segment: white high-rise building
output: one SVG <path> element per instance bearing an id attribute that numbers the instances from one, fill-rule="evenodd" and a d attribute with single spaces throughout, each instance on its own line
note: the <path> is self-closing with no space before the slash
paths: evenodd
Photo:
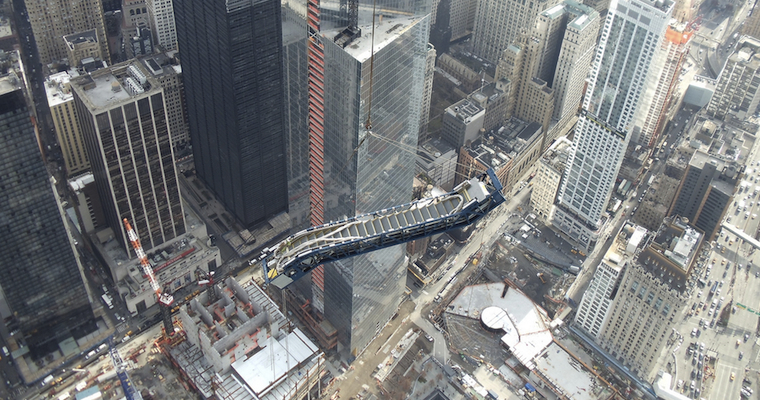
<path id="1" fill-rule="evenodd" d="M 155 41 L 167 51 L 177 49 L 177 40 L 173 4 L 173 0 L 146 0 L 146 2 L 151 20 Z"/>
<path id="2" fill-rule="evenodd" d="M 589 83 L 575 133 L 573 153 L 568 161 L 564 182 L 558 197 L 558 206 L 552 223 L 588 249 L 595 245 L 599 235 L 599 228 L 603 225 L 602 214 L 607 204 L 633 130 L 634 117 L 655 52 L 659 49 L 674 6 L 673 1 L 627 0 L 613 0 L 602 31 L 596 56 L 592 64 Z"/>

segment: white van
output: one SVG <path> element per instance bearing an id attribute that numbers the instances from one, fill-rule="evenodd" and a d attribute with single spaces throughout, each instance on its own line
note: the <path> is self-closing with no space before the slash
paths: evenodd
<path id="1" fill-rule="evenodd" d="M 114 309 L 113 304 L 111 299 L 108 295 L 104 294 L 101 297 L 103 301 L 108 307 L 110 309 Z"/>

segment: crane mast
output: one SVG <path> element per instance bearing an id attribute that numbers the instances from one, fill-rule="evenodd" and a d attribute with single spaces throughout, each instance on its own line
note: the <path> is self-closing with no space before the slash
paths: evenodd
<path id="1" fill-rule="evenodd" d="M 174 329 L 171 314 L 171 308 L 174 302 L 173 296 L 167 293 L 163 293 L 152 268 L 143 249 L 137 234 L 131 226 L 126 217 L 123 221 L 129 239 L 135 252 L 139 259 L 144 273 L 148 278 L 151 287 L 156 295 L 162 318 L 166 335 L 170 336 L 174 334 Z"/>

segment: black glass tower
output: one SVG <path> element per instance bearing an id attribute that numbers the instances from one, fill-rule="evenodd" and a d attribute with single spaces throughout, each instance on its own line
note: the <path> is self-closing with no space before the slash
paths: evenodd
<path id="1" fill-rule="evenodd" d="M 182 65 L 193 152 L 197 175 L 213 190 L 227 208 L 247 227 L 251 227 L 287 209 L 287 182 L 284 132 L 283 127 L 283 86 L 280 2 L 276 0 L 252 1 L 228 0 L 182 0 L 174 3 L 178 45 L 181 50 Z"/>
<path id="2" fill-rule="evenodd" d="M 95 329 L 94 316 L 72 246 L 64 226 L 62 214 L 57 203 L 40 151 L 22 91 L 7 79 L 0 79 L 0 167 L 0 295 L 0 311 L 10 332 L 17 331 L 14 337 L 19 345 L 27 345 L 33 357 L 47 354 L 49 350 L 57 350 L 58 343 L 73 336 L 77 339 Z"/>

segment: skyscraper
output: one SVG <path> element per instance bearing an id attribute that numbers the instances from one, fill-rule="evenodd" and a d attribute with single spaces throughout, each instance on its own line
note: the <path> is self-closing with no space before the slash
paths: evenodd
<path id="1" fill-rule="evenodd" d="M 266 0 L 261 2 L 188 0 L 174 3 L 178 44 L 182 51 L 182 65 L 191 138 L 197 175 L 218 197 L 227 209 L 246 227 L 251 227 L 287 210 L 287 181 L 285 147 L 285 133 L 283 127 L 283 81 L 280 1 Z"/>
<path id="2" fill-rule="evenodd" d="M 63 71 L 49 76 L 45 84 L 48 103 L 53 119 L 57 138 L 63 157 L 67 174 L 73 176 L 90 169 L 90 165 L 75 108 L 70 85 L 70 79 L 79 75 L 74 71 L 69 72 Z"/>
<path id="3" fill-rule="evenodd" d="M 163 90 L 156 79 L 149 74 L 138 61 L 129 61 L 73 79 L 71 83 L 81 128 L 85 141 L 97 188 L 108 226 L 115 232 L 127 254 L 134 254 L 121 220 L 127 218 L 139 234 L 143 247 L 147 251 L 184 233 L 186 229 L 168 126 Z"/>
<path id="4" fill-rule="evenodd" d="M 687 218 L 693 226 L 703 231 L 707 240 L 712 240 L 717 233 L 730 203 L 733 199 L 739 176 L 737 172 L 742 168 L 735 161 L 713 156 L 699 150 L 694 152 L 675 195 L 675 199 L 671 205 L 667 215 Z"/>
<path id="5" fill-rule="evenodd" d="M 739 40 L 735 52 L 729 56 L 724 67 L 719 76 L 715 91 L 706 109 L 709 116 L 720 119 L 724 119 L 732 114 L 741 120 L 758 112 L 760 104 L 760 90 L 758 90 L 758 81 L 760 81 L 760 39 L 749 36 L 742 36 Z"/>
<path id="6" fill-rule="evenodd" d="M 558 121 L 570 114 L 576 114 L 581 102 L 586 77 L 595 53 L 595 47 L 600 21 L 599 14 L 593 9 L 587 6 L 571 0 L 565 0 L 562 4 L 568 21 L 564 27 L 560 50 L 557 60 L 551 87 L 555 90 L 555 102 L 553 120 Z"/>
<path id="7" fill-rule="evenodd" d="M 498 62 L 502 52 L 522 34 L 530 35 L 539 13 L 559 2 L 555 0 L 538 0 L 529 2 L 518 0 L 483 0 L 478 2 L 475 17 L 473 35 L 473 53 L 493 63 Z"/>
<path id="8" fill-rule="evenodd" d="M 575 131 L 573 155 L 569 158 L 563 185 L 558 198 L 558 205 L 553 222 L 559 229 L 578 240 L 581 245 L 590 248 L 595 245 L 602 222 L 602 214 L 608 201 L 627 146 L 630 139 L 635 115 L 653 57 L 660 46 L 673 8 L 673 3 L 647 0 L 613 0 L 601 36 L 596 57 L 592 65 L 589 82 L 580 117 Z"/>
<path id="9" fill-rule="evenodd" d="M 150 23 L 153 31 L 153 35 L 157 40 L 158 44 L 163 47 L 165 51 L 177 49 L 177 36 L 174 12 L 173 0 L 145 0 L 151 20 Z"/>
<path id="10" fill-rule="evenodd" d="M 657 73 L 650 75 L 647 89 L 648 93 L 645 101 L 640 108 L 637 125 L 642 125 L 638 138 L 631 138 L 643 146 L 653 146 L 667 121 L 666 116 L 673 92 L 679 83 L 677 79 L 681 72 L 681 68 L 688 53 L 689 45 L 693 32 L 686 23 L 672 22 L 667 28 L 664 39 L 661 44 L 660 54 L 656 69 Z"/>
<path id="11" fill-rule="evenodd" d="M 24 0 L 36 42 L 41 63 L 46 64 L 62 60 L 67 56 L 67 47 L 64 41 L 64 36 L 75 33 L 95 29 L 99 45 L 105 61 L 110 61 L 110 54 L 104 25 L 103 6 L 101 0 L 83 0 L 79 1 L 61 0 Z"/>
<path id="12" fill-rule="evenodd" d="M 428 48 L 429 5 L 421 0 L 404 3 L 385 1 L 376 3 L 377 10 L 384 9 L 382 18 L 372 18 L 373 2 L 358 1 L 357 9 L 311 0 L 305 10 L 300 2 L 283 4 L 283 42 L 285 47 L 288 139 L 290 195 L 290 212 L 295 228 L 301 228 L 405 203 L 411 196 Z M 323 310 L 325 318 L 336 328 L 343 355 L 350 357 L 360 354 L 396 311 L 404 288 L 405 252 L 403 247 L 395 247 L 325 265 L 312 273 L 314 306 Z M 371 113 L 371 130 L 364 129 Z"/>
<path id="13" fill-rule="evenodd" d="M 595 339 L 601 348 L 635 374 L 650 382 L 656 372 L 655 368 L 676 320 L 691 297 L 693 284 L 689 275 L 693 274 L 704 235 L 678 218 L 673 218 L 664 222 L 657 232 L 649 232 L 640 227 L 625 227 L 616 238 L 618 242 L 607 253 L 610 265 L 596 272 L 594 282 L 609 274 L 608 282 L 614 282 L 613 290 L 595 294 L 587 291 L 575 320 L 577 324 L 585 312 L 584 307 L 588 302 L 590 315 L 595 313 L 600 316 L 602 310 L 594 310 L 594 301 L 598 299 L 606 312 L 601 327 L 593 325 L 589 333 L 597 332 Z M 616 277 L 608 272 L 613 270 L 621 270 Z M 634 231 L 628 237 L 625 228 Z M 626 248 L 624 252 L 613 250 Z M 601 319 L 594 319 L 595 324 Z"/>
<path id="14" fill-rule="evenodd" d="M 0 78 L 0 157 L 3 161 L 0 165 L 0 240 L 0 286 L 2 290 L 0 301 L 0 315 L 4 318 L 8 331 L 19 329 L 20 334 L 14 335 L 14 341 L 19 346 L 28 346 L 34 360 L 46 355 L 50 348 L 58 349 L 57 344 L 79 333 L 76 339 L 97 329 L 88 294 L 85 288 L 80 266 L 64 224 L 62 211 L 56 201 L 49 177 L 41 156 L 34 129 L 18 79 L 13 76 Z M 92 329 L 81 329 L 89 325 Z"/>

